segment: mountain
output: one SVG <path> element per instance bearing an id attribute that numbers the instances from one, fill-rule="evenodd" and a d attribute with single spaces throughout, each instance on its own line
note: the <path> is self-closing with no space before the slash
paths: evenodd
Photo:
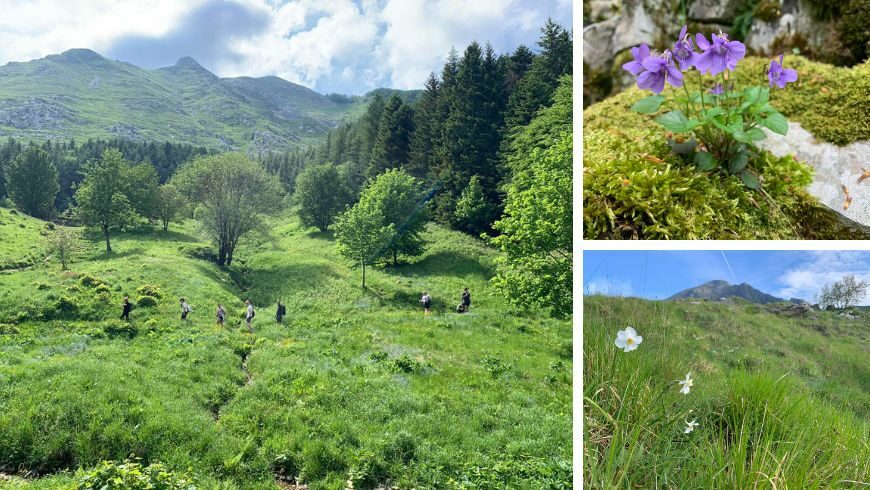
<path id="1" fill-rule="evenodd" d="M 327 96 L 275 76 L 221 78 L 204 68 L 192 58 L 184 57 L 171 67 L 148 70 L 123 62 L 108 59 L 89 49 L 73 49 L 60 54 L 26 62 L 12 62 L 0 67 L 0 137 L 12 136 L 23 139 L 74 138 L 80 140 L 95 137 L 187 143 L 223 150 L 243 149 L 253 153 L 310 145 L 323 139 L 328 131 L 362 113 L 371 96 Z M 408 91 L 404 95 L 412 98 L 417 91 Z"/>
<path id="2" fill-rule="evenodd" d="M 722 280 L 713 280 L 692 288 L 686 289 L 673 295 L 666 299 L 671 300 L 694 298 L 698 299 L 717 300 L 721 298 L 729 298 L 733 297 L 740 298 L 753 303 L 765 304 L 784 301 L 784 300 L 765 293 L 757 289 L 746 283 L 736 285 L 732 285 L 726 281 Z"/>

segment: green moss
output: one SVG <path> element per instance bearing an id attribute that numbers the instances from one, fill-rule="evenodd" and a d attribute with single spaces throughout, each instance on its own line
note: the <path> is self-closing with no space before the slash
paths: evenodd
<path id="1" fill-rule="evenodd" d="M 788 156 L 779 159 L 768 153 L 751 163 L 761 176 L 767 196 L 747 189 L 737 177 L 714 173 L 702 175 L 669 151 L 664 131 L 647 117 L 630 111 L 629 106 L 649 93 L 632 88 L 584 110 L 584 236 L 591 239 L 850 239 L 870 237 L 866 229 L 857 229 L 823 206 L 803 189 L 812 181 L 812 169 Z M 774 91 L 771 97 L 775 105 L 791 118 L 800 121 L 815 134 L 823 134 L 830 140 L 843 143 L 867 137 L 867 121 L 853 114 L 866 114 L 866 102 L 856 95 L 867 82 L 855 79 L 855 72 L 869 69 L 867 64 L 852 70 L 835 68 L 790 55 L 784 64 L 797 68 L 802 78 L 792 89 Z M 750 58 L 742 65 L 737 80 L 745 86 L 750 73 L 763 74 L 767 59 Z M 833 118 L 835 114 L 853 115 L 838 126 L 827 125 L 824 118 Z M 838 88 L 842 93 L 821 92 L 828 84 Z M 830 104 L 823 108 L 812 107 L 812 102 Z"/>
<path id="2" fill-rule="evenodd" d="M 780 18 L 782 14 L 780 2 L 776 0 L 763 0 L 754 7 L 753 17 L 766 22 L 772 22 Z"/>

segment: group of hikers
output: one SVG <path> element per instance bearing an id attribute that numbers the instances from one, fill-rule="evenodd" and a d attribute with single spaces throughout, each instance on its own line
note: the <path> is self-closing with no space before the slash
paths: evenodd
<path id="1" fill-rule="evenodd" d="M 471 303 L 471 296 L 467 286 L 461 294 L 461 301 L 456 308 L 456 313 L 465 313 L 469 311 Z M 245 300 L 245 324 L 248 329 L 252 331 L 252 322 L 256 314 L 251 300 Z M 132 308 L 132 304 L 127 296 L 125 296 L 122 305 L 122 312 L 120 319 L 129 321 Z M 431 314 L 432 298 L 427 291 L 424 291 L 420 301 L 424 309 L 424 315 Z M 218 303 L 215 315 L 217 324 L 223 327 L 227 316 L 226 311 L 222 304 Z M 184 297 L 179 299 L 181 311 L 181 319 L 186 321 L 189 315 L 193 310 Z M 283 323 L 283 318 L 286 314 L 286 307 L 279 299 L 277 303 L 275 316 L 277 324 Z"/>
<path id="2" fill-rule="evenodd" d="M 471 296 L 468 288 L 466 287 L 461 295 L 461 302 L 457 305 L 456 310 L 457 313 L 465 313 L 469 311 L 471 303 Z M 432 298 L 427 291 L 424 291 L 420 301 L 424 310 L 424 315 L 431 314 Z"/>

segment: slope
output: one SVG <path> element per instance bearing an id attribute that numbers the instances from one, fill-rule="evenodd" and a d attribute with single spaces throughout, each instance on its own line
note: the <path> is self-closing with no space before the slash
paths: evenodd
<path id="1" fill-rule="evenodd" d="M 584 301 L 584 395 L 585 413 L 584 442 L 584 480 L 590 488 L 616 487 L 745 488 L 763 487 L 814 488 L 850 488 L 848 481 L 868 481 L 870 469 L 866 456 L 870 447 L 870 373 L 868 317 L 866 311 L 854 318 L 826 311 L 791 317 L 773 312 L 777 309 L 742 302 L 722 303 L 652 302 L 639 299 L 589 296 Z M 626 353 L 613 346 L 617 331 L 632 325 L 643 338 L 636 350 Z M 689 372 L 694 381 L 689 394 L 681 394 L 678 383 Z M 692 419 L 700 424 L 692 433 L 683 430 Z"/>
<path id="2" fill-rule="evenodd" d="M 202 488 L 275 488 L 276 479 L 301 478 L 313 488 L 343 488 L 349 478 L 362 488 L 390 482 L 404 487 L 511 486 L 541 487 L 566 485 L 571 476 L 571 323 L 514 310 L 488 286 L 494 253 L 476 240 L 433 226 L 427 232 L 430 250 L 413 264 L 372 271 L 369 291 L 359 290 L 358 275 L 336 256 L 330 234 L 309 233 L 288 217 L 275 222 L 271 235 L 249 243 L 237 252 L 237 265 L 227 272 L 202 259 L 203 246 L 189 222 L 166 233 L 143 231 L 119 235 L 113 242 L 116 254 L 105 258 L 96 239 L 85 258 L 63 274 L 55 262 L 0 277 L 0 460 L 5 473 L 32 471 L 44 476 L 27 484 L 35 488 L 59 488 L 76 478 L 62 472 L 133 454 L 147 462 L 160 460 L 181 473 L 190 467 Z M 136 300 L 143 285 L 159 291 L 157 306 L 134 308 L 132 325 L 116 320 L 124 293 Z M 471 314 L 459 315 L 451 312 L 464 285 L 475 295 Z M 257 306 L 254 334 L 246 333 L 241 320 L 245 296 Z M 435 296 L 436 314 L 424 317 L 416 303 L 422 288 Z M 289 316 L 282 326 L 270 316 L 278 297 L 286 302 Z M 178 298 L 184 296 L 195 309 L 188 324 L 178 319 Z M 213 310 L 220 301 L 230 314 L 226 328 L 214 325 Z"/>
<path id="3" fill-rule="evenodd" d="M 726 281 L 722 280 L 714 280 L 679 292 L 666 299 L 671 300 L 694 298 L 700 299 L 715 300 L 722 298 L 739 298 L 754 303 L 765 304 L 783 301 L 784 300 L 765 293 L 757 289 L 746 283 L 742 283 L 738 285 L 732 285 Z"/>
<path id="4" fill-rule="evenodd" d="M 64 53 L 26 62 L 12 62 L 0 68 L 0 134 L 28 139 L 110 137 L 138 140 L 182 142 L 218 149 L 243 149 L 254 153 L 311 144 L 321 140 L 329 130 L 359 114 L 368 101 L 368 97 L 328 97 L 277 77 L 221 79 L 186 56 L 171 67 L 149 70 L 105 58 L 88 49 L 72 49 Z"/>

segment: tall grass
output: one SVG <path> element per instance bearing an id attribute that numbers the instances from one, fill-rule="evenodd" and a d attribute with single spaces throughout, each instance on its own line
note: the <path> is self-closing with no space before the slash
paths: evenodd
<path id="1" fill-rule="evenodd" d="M 865 418 L 870 404 L 865 393 L 848 404 L 839 403 L 838 393 L 850 393 L 867 384 L 867 316 L 855 321 L 841 320 L 841 332 L 836 340 L 819 333 L 813 326 L 837 319 L 829 312 L 815 312 L 815 318 L 786 318 L 747 304 L 671 303 L 588 295 L 584 303 L 584 483 L 591 488 L 858 488 L 870 481 L 870 425 Z M 616 331 L 632 325 L 644 339 L 637 350 L 625 354 L 614 345 Z M 839 376 L 821 389 L 813 373 L 818 366 Z M 688 395 L 680 393 L 677 381 L 691 371 L 696 383 Z M 700 425 L 692 433 L 684 434 L 686 422 L 696 419 Z"/>

